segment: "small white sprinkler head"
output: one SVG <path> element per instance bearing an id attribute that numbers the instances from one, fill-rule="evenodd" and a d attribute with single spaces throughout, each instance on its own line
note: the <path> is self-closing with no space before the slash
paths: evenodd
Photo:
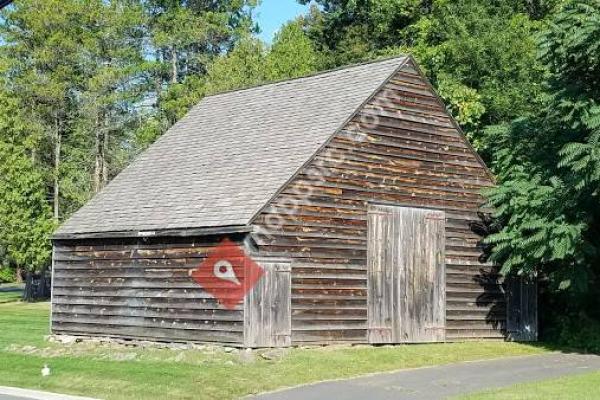
<path id="1" fill-rule="evenodd" d="M 51 373 L 50 369 L 47 364 L 45 364 L 41 371 L 42 376 L 45 377 L 49 376 Z"/>

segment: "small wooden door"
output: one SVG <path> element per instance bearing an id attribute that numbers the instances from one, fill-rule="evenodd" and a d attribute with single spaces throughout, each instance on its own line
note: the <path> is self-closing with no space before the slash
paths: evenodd
<path id="1" fill-rule="evenodd" d="M 287 260 L 280 260 L 254 257 L 253 260 L 263 268 L 265 274 L 257 283 L 254 288 L 247 293 L 244 303 L 244 346 L 250 348 L 281 347 L 289 347 L 291 343 L 291 262 Z"/>
<path id="2" fill-rule="evenodd" d="M 509 340 L 528 342 L 538 340 L 538 310 L 537 306 L 538 294 L 538 290 L 537 279 L 510 275 L 505 278 L 505 285 L 507 308 L 507 334 Z"/>
<path id="3" fill-rule="evenodd" d="M 441 211 L 391 206 L 371 205 L 368 214 L 368 334 L 370 343 L 416 343 L 445 341 L 445 271 L 444 258 L 445 236 L 445 213 Z"/>

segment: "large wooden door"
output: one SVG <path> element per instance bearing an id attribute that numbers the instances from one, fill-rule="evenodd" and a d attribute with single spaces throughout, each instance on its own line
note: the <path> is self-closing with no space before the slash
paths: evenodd
<path id="1" fill-rule="evenodd" d="M 416 343 L 445 341 L 445 272 L 444 257 L 445 235 L 445 214 L 441 211 L 393 206 L 371 205 L 368 214 L 368 328 L 370 343 Z"/>

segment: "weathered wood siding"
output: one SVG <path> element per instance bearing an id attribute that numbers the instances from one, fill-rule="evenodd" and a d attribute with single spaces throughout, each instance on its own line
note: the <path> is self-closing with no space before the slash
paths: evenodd
<path id="1" fill-rule="evenodd" d="M 367 256 L 368 272 L 368 342 L 376 344 L 441 342 L 445 340 L 445 270 L 444 266 L 445 220 L 444 212 L 433 210 L 373 205 L 368 210 L 368 252 Z"/>
<path id="2" fill-rule="evenodd" d="M 256 231 L 252 236 L 262 254 L 293 258 L 292 273 L 292 339 L 293 343 L 312 342 L 324 343 L 336 341 L 367 342 L 367 206 L 371 202 L 413 207 L 424 207 L 442 210 L 446 212 L 446 340 L 463 340 L 469 338 L 502 338 L 506 317 L 503 293 L 494 267 L 480 260 L 479 237 L 470 230 L 469 223 L 478 219 L 477 211 L 484 200 L 480 193 L 481 189 L 491 186 L 492 182 L 484 166 L 453 123 L 441 102 L 413 65 L 407 64 L 366 105 L 359 114 L 316 155 L 255 220 Z"/>
<path id="3" fill-rule="evenodd" d="M 287 260 L 274 260 L 253 258 L 264 270 L 264 276 L 245 297 L 244 340 L 245 347 L 253 348 L 270 347 L 289 347 L 291 343 L 291 262 Z"/>
<path id="4" fill-rule="evenodd" d="M 234 310 L 226 310 L 189 277 L 189 271 L 198 267 L 209 251 L 221 241 L 220 237 L 170 238 L 136 239 L 102 239 L 55 242 L 52 319 L 52 331 L 56 333 L 170 341 L 215 342 L 237 345 L 243 344 L 244 317 L 242 303 Z M 242 243 L 242 237 L 231 237 L 236 243 Z"/>

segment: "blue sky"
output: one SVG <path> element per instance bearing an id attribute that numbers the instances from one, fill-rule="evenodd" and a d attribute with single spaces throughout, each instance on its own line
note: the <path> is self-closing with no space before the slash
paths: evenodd
<path id="1" fill-rule="evenodd" d="M 283 24 L 299 15 L 306 13 L 309 7 L 301 5 L 295 0 L 262 0 L 262 4 L 255 10 L 255 14 L 260 27 L 262 31 L 260 35 L 261 39 L 269 43 L 272 41 L 273 36 L 276 32 Z"/>

